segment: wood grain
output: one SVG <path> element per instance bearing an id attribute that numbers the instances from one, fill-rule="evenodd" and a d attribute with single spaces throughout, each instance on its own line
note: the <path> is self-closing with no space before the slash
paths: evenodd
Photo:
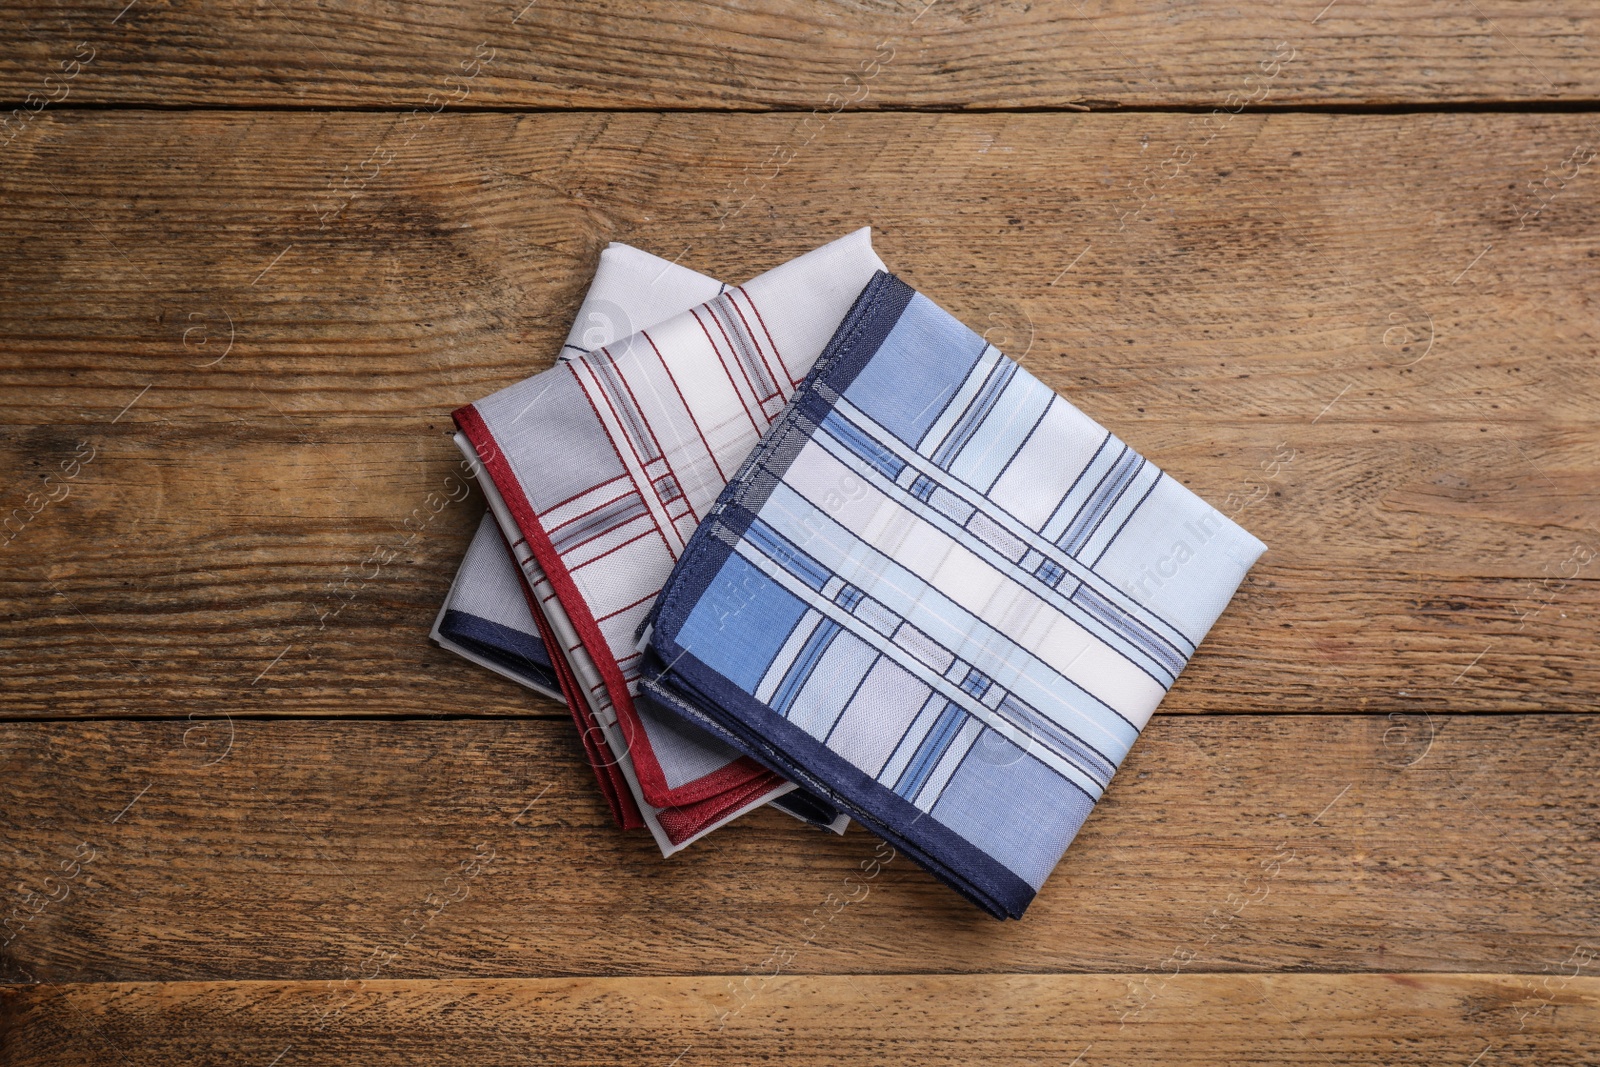
<path id="1" fill-rule="evenodd" d="M 216 5 L 22 0 L 0 28 L 0 1064 L 755 1063 L 1591 1064 L 1600 1061 L 1599 657 L 1600 354 L 1591 281 L 1600 254 L 1598 13 L 1583 4 L 1468 0 L 1219 5 L 925 0 L 367 4 L 296 0 Z M 448 440 L 450 410 L 549 365 L 605 241 L 623 240 L 736 281 L 867 222 L 890 266 L 1270 545 L 1022 923 L 994 924 L 859 828 L 837 839 L 764 809 L 669 860 L 610 824 L 563 709 L 431 646 L 425 634 L 483 504 Z"/>
<path id="2" fill-rule="evenodd" d="M 91 441 L 94 459 L 0 553 L 1 714 L 7 717 L 185 716 L 192 711 L 258 715 L 557 715 L 563 710 L 430 644 L 429 629 L 484 504 L 460 479 L 459 458 L 437 421 L 376 431 L 144 424 L 16 430 L 0 441 L 0 458 L 19 480 L 76 455 L 75 440 Z M 1258 468 L 1274 454 L 1255 423 L 1214 429 L 1210 441 L 1140 416 L 1120 432 L 1221 506 L 1229 498 L 1228 477 L 1272 489 L 1240 517 L 1272 546 L 1161 707 L 1166 714 L 1373 711 L 1592 710 L 1600 669 L 1590 652 L 1599 587 L 1571 553 L 1595 539 L 1562 529 L 1561 504 L 1502 441 L 1485 447 L 1475 426 L 1380 423 L 1384 437 L 1361 439 L 1350 421 L 1294 432 L 1297 461 L 1273 480 Z M 1592 430 L 1566 432 L 1566 457 L 1543 470 L 1577 487 L 1600 458 L 1600 436 Z"/>
<path id="3" fill-rule="evenodd" d="M 867 221 L 888 263 L 1272 546 L 1163 708 L 1183 712 L 1593 710 L 1600 665 L 1592 653 L 1600 537 L 1594 300 L 1579 280 L 1600 252 L 1600 210 L 1587 169 L 1540 200 L 1526 186 L 1588 137 L 1588 115 L 1242 115 L 1217 132 L 1190 115 L 846 115 L 769 180 L 744 187 L 745 167 L 798 140 L 801 118 L 783 115 L 444 116 L 402 151 L 385 115 L 115 113 L 48 115 L 0 178 L 0 328 L 0 515 L 11 516 L 0 552 L 0 716 L 552 714 L 551 707 L 428 646 L 424 635 L 482 503 L 458 492 L 448 410 L 549 364 L 603 241 L 622 238 L 736 279 Z M 398 147 L 373 180 L 330 199 L 329 178 L 387 143 Z M 44 475 L 92 449 L 95 457 L 35 516 L 26 504 Z M 1159 164 L 1180 151 L 1192 161 L 1177 177 Z M 750 207 L 718 225 L 719 209 L 749 196 Z"/>
<path id="4" fill-rule="evenodd" d="M 1590 43 L 1599 31 L 1593 7 L 1569 0 L 1526 5 L 1408 0 L 1390 5 L 1246 2 L 1224 6 L 950 0 L 872 0 L 793 5 L 770 0 L 736 4 L 693 4 L 683 0 L 459 3 L 438 0 L 395 6 L 281 2 L 213 7 L 203 19 L 179 5 L 26 1 L 12 7 L 0 56 L 0 94 L 19 103 L 30 93 L 75 104 L 284 107 L 819 108 L 988 108 L 1102 106 L 1373 105 L 1596 100 L 1600 85 Z M 73 79 L 61 83 L 59 63 L 75 54 L 92 57 Z"/>
<path id="5" fill-rule="evenodd" d="M 129 1064 L 318 1063 L 622 1064 L 691 1065 L 734 1062 L 965 1064 L 969 1063 L 1098 1065 L 1136 1063 L 1199 1065 L 1369 1063 L 1430 1065 L 1451 1063 L 1583 1065 L 1600 1056 L 1600 978 L 1559 975 L 1534 980 L 1500 975 L 1179 975 L 1165 979 L 1154 1002 L 1129 1017 L 1125 1005 L 1150 977 L 1139 975 L 779 977 L 731 1016 L 725 978 L 458 980 L 446 982 L 384 981 L 340 984 L 251 982 L 44 986 L 3 992 L 12 1032 L 1 1041 L 15 1067 L 107 1061 Z"/>
<path id="6" fill-rule="evenodd" d="M 1596 717 L 1568 715 L 1157 717 L 1023 922 L 996 924 L 901 857 L 874 869 L 874 837 L 858 830 L 833 838 L 770 809 L 742 819 L 666 862 L 645 837 L 612 827 L 569 725 L 553 721 L 195 721 L 8 724 L 0 730 L 0 853 L 4 857 L 5 977 L 12 981 L 365 978 L 755 973 L 776 953 L 806 973 L 1015 972 L 1189 970 L 1544 971 L 1590 940 L 1600 917 Z"/>

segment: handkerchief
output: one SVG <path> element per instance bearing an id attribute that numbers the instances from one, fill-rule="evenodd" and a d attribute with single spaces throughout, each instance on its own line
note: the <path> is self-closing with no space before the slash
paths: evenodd
<path id="1" fill-rule="evenodd" d="M 653 613 L 640 701 L 676 711 L 852 815 L 996 917 L 1019 917 L 1069 845 L 1135 738 L 1265 546 L 904 282 L 881 273 L 867 287 L 792 402 L 726 487 L 683 553 Z"/>
<path id="2" fill-rule="evenodd" d="M 866 282 L 882 267 L 864 229 L 815 250 L 653 327 L 571 359 L 454 413 L 464 451 L 483 466 L 485 491 L 514 553 L 571 676 L 568 702 L 582 702 L 605 733 L 620 766 L 637 783 L 642 807 L 660 809 L 662 848 L 667 853 L 755 805 L 795 787 L 688 722 L 635 708 L 632 692 L 640 655 L 635 646 L 636 629 L 702 514 L 804 376 Z"/>
<path id="3" fill-rule="evenodd" d="M 431 633 L 436 642 L 464 657 L 556 699 L 562 699 L 557 675 L 523 591 L 527 587 L 490 514 L 485 515 L 468 549 Z M 719 295 L 726 287 L 715 279 L 615 241 L 602 251 L 596 273 L 558 358 L 567 359 L 605 345 Z"/>
<path id="4" fill-rule="evenodd" d="M 562 681 L 566 663 L 552 660 L 545 642 L 543 617 L 491 511 L 485 514 L 434 624 L 432 636 L 441 646 L 546 695 L 563 700 Z M 602 251 L 596 272 L 558 358 L 567 359 L 612 342 L 712 298 L 727 288 L 720 281 L 625 244 L 613 242 Z M 647 825 L 628 782 L 628 775 L 606 742 L 603 727 L 592 719 L 585 701 L 570 705 L 588 759 L 615 818 L 624 829 Z M 653 812 L 647 824 L 662 837 Z"/>

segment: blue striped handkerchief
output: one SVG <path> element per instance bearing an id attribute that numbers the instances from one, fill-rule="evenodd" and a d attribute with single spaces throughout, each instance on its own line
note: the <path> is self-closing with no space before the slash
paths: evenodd
<path id="1" fill-rule="evenodd" d="M 1265 546 L 905 283 L 880 271 L 868 285 L 793 399 L 725 489 L 685 549 L 650 618 L 640 697 L 694 719 L 772 769 L 840 807 L 997 917 L 1020 917 L 1079 829 L 1140 731 Z"/>

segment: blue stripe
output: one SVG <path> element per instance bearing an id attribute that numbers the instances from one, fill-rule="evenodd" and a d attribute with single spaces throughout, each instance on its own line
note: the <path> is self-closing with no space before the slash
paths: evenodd
<path id="1" fill-rule="evenodd" d="M 440 625 L 440 634 L 538 686 L 553 692 L 560 692 L 560 685 L 542 640 L 538 637 L 468 613 L 453 609 L 446 611 Z"/>
<path id="2" fill-rule="evenodd" d="M 997 711 L 1009 721 L 1023 729 L 1030 739 L 1042 741 L 1060 756 L 1067 759 L 1103 788 L 1107 786 L 1117 767 L 1113 762 L 1069 729 L 1053 722 L 1009 693 L 1000 703 Z"/>
<path id="3" fill-rule="evenodd" d="M 1135 462 L 1112 490 L 1107 492 L 1100 503 L 1095 507 L 1093 521 L 1083 533 L 1082 539 L 1074 550 L 1074 555 L 1083 550 L 1093 539 L 1105 520 L 1115 509 L 1121 498 L 1136 481 L 1146 465 L 1146 461 L 1135 453 Z"/>
<path id="4" fill-rule="evenodd" d="M 947 651 L 971 639 L 996 648 L 1008 647 L 1015 651 L 1003 658 L 1016 675 L 1007 688 L 1032 705 L 1046 709 L 1052 718 L 1083 722 L 1105 738 L 1107 754 L 1120 761 L 1139 732 L 1112 707 L 961 606 L 878 548 L 859 539 L 786 484 L 777 486 L 765 512 L 775 521 L 790 530 L 817 529 L 816 543 L 824 564 L 859 570 L 869 568 L 876 575 L 873 598 Z M 1065 596 L 1040 584 L 1039 588 L 1067 607 L 1073 606 Z M 1085 620 L 1092 628 L 1094 620 L 1086 616 Z"/>
<path id="5" fill-rule="evenodd" d="M 1169 670 L 1175 679 L 1186 663 L 1184 655 L 1130 614 L 1120 609 L 1087 586 L 1080 585 L 1070 598 L 1098 621 L 1147 653 L 1150 657 Z"/>
<path id="6" fill-rule="evenodd" d="M 895 788 L 895 793 L 908 800 L 912 800 L 930 775 L 959 729 L 965 713 L 953 703 L 947 703 L 933 727 L 924 738 L 912 760 Z"/>
<path id="7" fill-rule="evenodd" d="M 842 628 L 831 619 L 824 617 L 813 631 L 794 662 L 790 667 L 773 699 L 772 707 L 775 712 L 786 717 L 790 707 L 834 637 Z"/>
<path id="8" fill-rule="evenodd" d="M 1062 569 L 1065 576 L 1076 582 L 1096 583 L 1096 592 L 1120 610 L 1154 622 L 1145 624 L 1175 648 L 1193 650 L 1185 635 L 1158 613 L 1143 605 L 1096 574 L 1092 565 L 1070 556 L 1060 559 L 1050 559 L 1044 549 L 1060 549 L 1044 531 L 1052 527 L 1069 505 L 1078 485 L 1094 468 L 1101 454 L 1114 439 L 1108 432 L 1090 462 L 1083 469 L 1048 521 L 1036 530 L 996 505 L 978 490 L 954 475 L 946 483 L 936 483 L 925 474 L 918 472 L 906 489 L 896 483 L 879 489 L 893 499 L 901 500 L 907 511 L 929 519 L 928 513 L 904 502 L 897 492 L 902 492 L 920 501 L 963 527 L 973 510 L 977 510 L 968 497 L 957 492 L 951 486 L 960 486 L 983 501 L 985 514 L 999 526 L 1047 559 L 1051 565 Z M 1040 570 L 1041 563 L 1030 573 L 1052 588 L 1059 588 L 1061 580 L 1053 580 Z M 952 515 L 951 501 L 956 501 L 968 509 L 968 515 Z M 945 532 L 959 538 L 970 534 L 966 530 L 953 531 L 935 522 Z M 1167 633 L 1156 629 L 1153 623 L 1158 623 L 1167 628 Z M 1154 485 L 1141 498 L 1140 505 L 1149 495 Z M 985 551 L 992 551 L 986 543 L 982 543 Z M 1163 475 L 1158 471 L 1156 485 Z M 774 483 L 779 482 L 780 476 L 774 475 Z M 1116 465 L 1114 461 L 1109 464 L 1108 470 Z M 1067 536 L 1064 527 L 1060 536 Z M 1116 597 L 1124 598 L 1120 604 Z M 1016 562 L 1007 560 L 1008 565 Z"/>
<path id="9" fill-rule="evenodd" d="M 756 518 L 745 534 L 747 541 L 815 591 L 820 592 L 830 576 L 830 572 L 763 521 Z"/>
<path id="10" fill-rule="evenodd" d="M 962 416 L 931 459 L 936 466 L 947 470 L 963 448 L 990 413 L 1018 368 L 1013 361 L 1001 356 L 975 399 Z"/>
<path id="11" fill-rule="evenodd" d="M 937 505 L 945 501 L 971 509 L 972 505 L 943 486 L 935 487 L 932 504 L 918 505 L 911 491 L 894 483 L 872 483 L 880 492 L 957 542 L 1000 573 L 1017 576 L 1014 580 L 1056 610 L 1079 624 L 1161 686 L 1169 689 L 1179 672 L 1170 668 L 1164 658 L 1154 656 L 1118 629 L 1105 624 L 1100 617 L 1071 597 L 1082 579 L 1067 587 L 1038 571 L 1050 566 L 1066 571 L 1059 560 L 1045 559 L 1034 573 L 1025 570 L 956 521 Z M 794 537 L 800 531 L 832 530 L 838 522 L 782 482 L 773 491 L 779 503 L 768 507 L 769 518 Z M 836 540 L 859 543 L 893 563 L 892 557 L 861 540 L 854 532 L 840 526 L 841 534 L 816 540 L 820 565 L 840 571 L 840 577 L 861 563 L 837 548 Z M 977 617 L 966 609 L 957 607 L 961 619 Z M 791 498 L 801 510 L 797 511 L 786 504 Z M 1107 604 L 1116 604 L 1102 593 L 1098 594 Z M 1110 706 L 1096 699 L 1096 703 L 1117 714 Z M 895 609 L 908 619 L 907 609 Z M 928 585 L 923 579 L 912 576 L 921 585 Z M 1047 667 L 1064 680 L 1066 675 Z M 1132 615 L 1126 608 L 1113 608 Z M 1013 529 L 1005 531 L 1020 538 Z M 1049 546 L 1052 551 L 1059 551 L 1059 546 Z"/>
<path id="12" fill-rule="evenodd" d="M 1114 439 L 1113 435 L 1108 431 L 1088 461 L 1079 472 L 1045 523 L 1037 528 L 1036 532 L 1053 543 L 1057 540 L 1049 532 L 1058 520 L 1064 516 L 1080 485 L 1096 468 L 1098 462 L 1108 446 Z M 1067 520 L 1060 536 L 1064 536 L 1072 524 L 1071 520 Z"/>
<path id="13" fill-rule="evenodd" d="M 830 410 L 821 423 L 822 428 L 857 456 L 891 480 L 896 479 L 906 465 L 890 450 L 865 433 L 834 410 Z"/>
<path id="14" fill-rule="evenodd" d="M 1088 538 L 1104 513 L 1132 480 L 1143 460 L 1130 448 L 1124 445 L 1124 451 L 1087 501 L 1057 544 L 1069 554 L 1074 556 Z"/>

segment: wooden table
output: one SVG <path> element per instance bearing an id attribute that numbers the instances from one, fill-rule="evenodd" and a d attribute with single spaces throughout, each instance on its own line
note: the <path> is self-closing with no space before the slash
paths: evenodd
<path id="1" fill-rule="evenodd" d="M 1600 307 L 1600 14 L 1572 0 L 1272 4 L 643 2 L 127 4 L 19 2 L 0 26 L 0 78 L 11 117 L 0 139 L 0 865 L 0 1061 L 9 1064 L 615 1063 L 1586 1064 L 1600 1063 L 1600 655 Z M 449 410 L 549 365 L 605 242 L 619 239 L 736 280 L 865 223 L 893 268 L 1270 544 L 1023 922 L 993 923 L 901 858 L 852 891 L 875 840 L 857 829 L 836 840 L 760 811 L 664 863 L 646 837 L 612 828 L 563 710 L 431 646 L 426 632 L 484 503 L 450 498 Z"/>

